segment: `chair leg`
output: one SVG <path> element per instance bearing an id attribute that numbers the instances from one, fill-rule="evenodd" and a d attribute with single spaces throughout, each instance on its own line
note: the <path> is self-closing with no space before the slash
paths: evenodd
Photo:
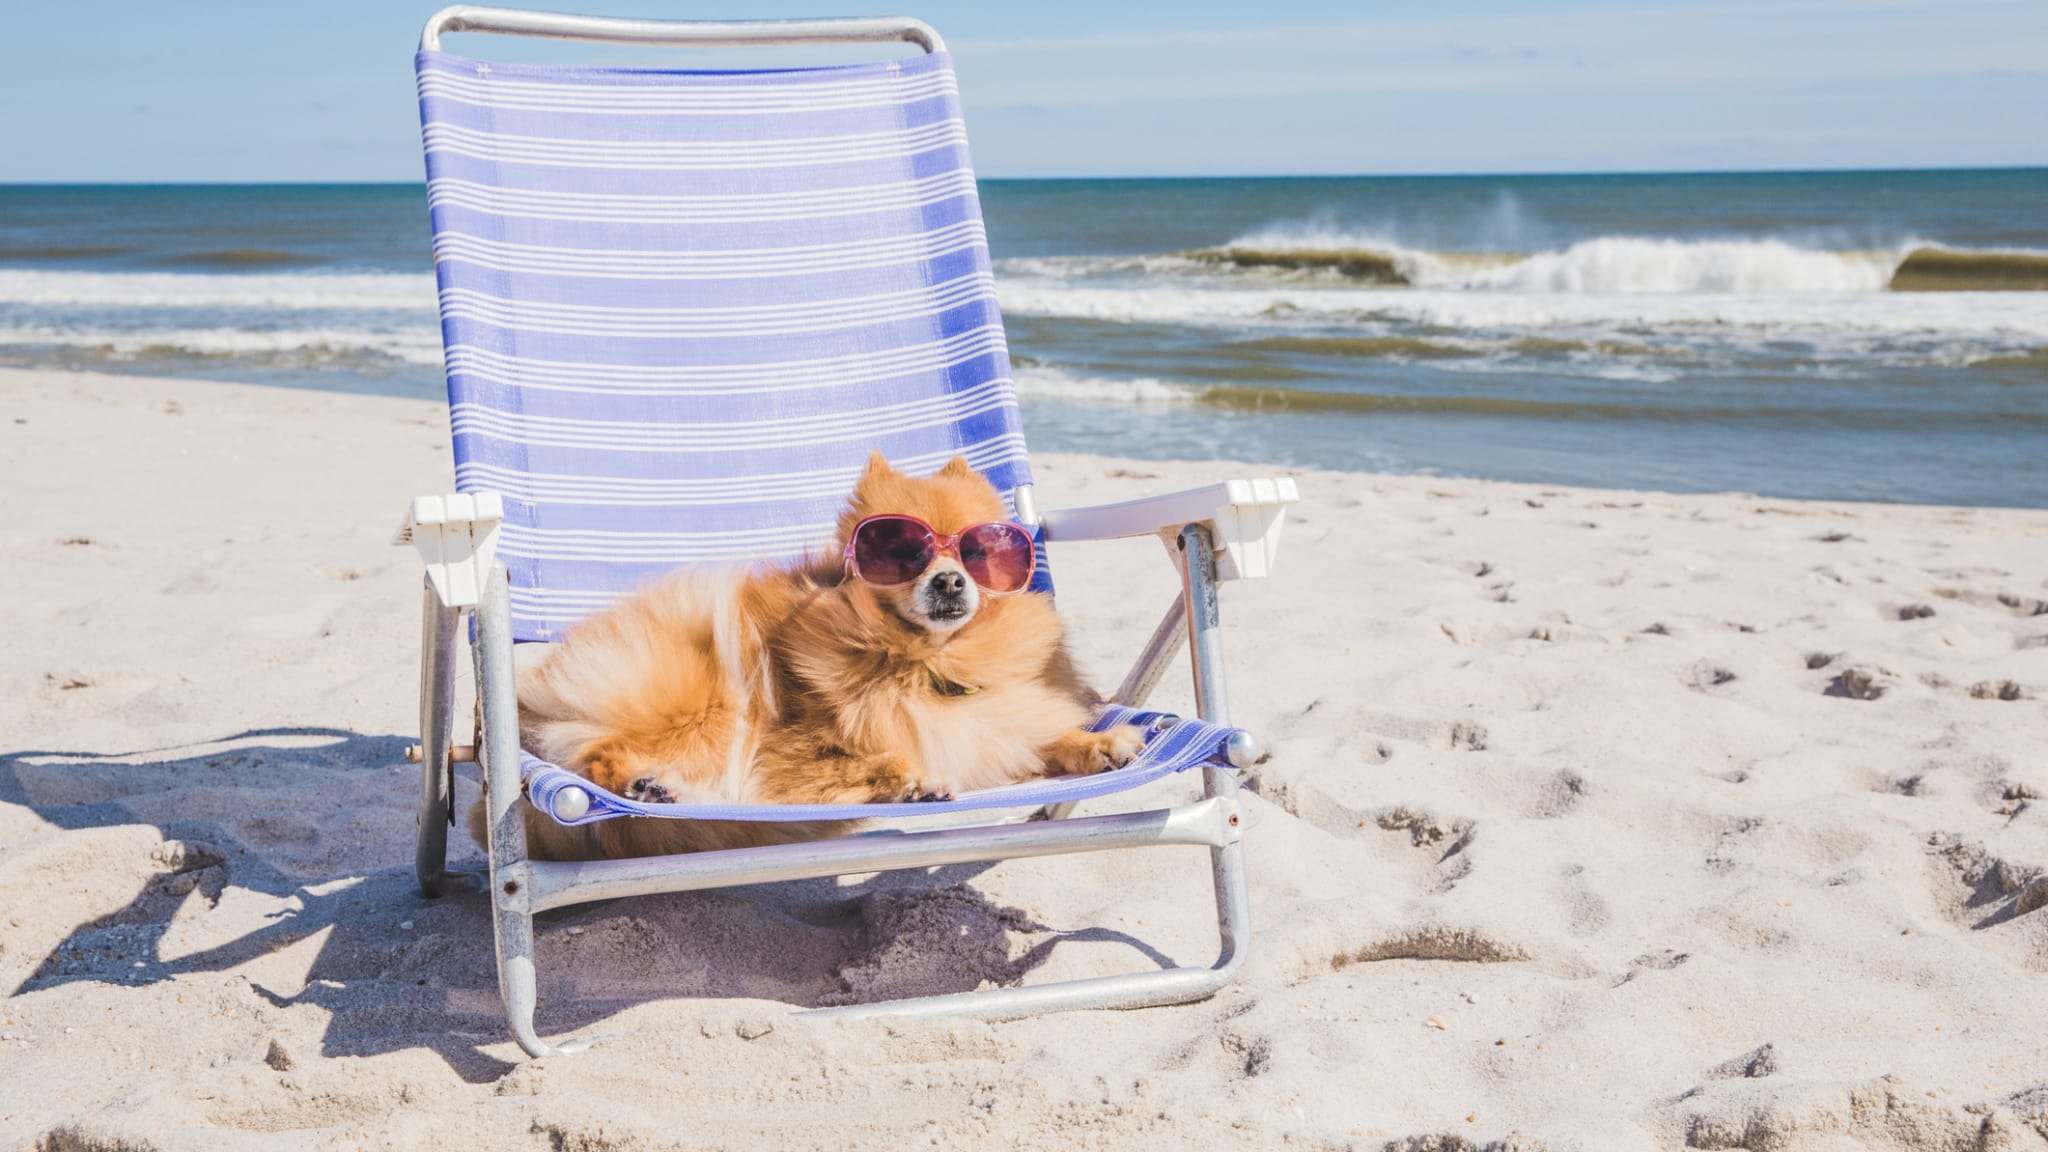
<path id="1" fill-rule="evenodd" d="M 448 831 L 452 818 L 452 776 L 450 758 L 454 685 L 452 661 L 461 609 L 446 606 L 428 580 L 424 595 L 421 666 L 420 768 L 421 785 L 416 816 L 416 876 L 422 896 L 436 899 L 447 890 L 446 856 Z"/>
<path id="2" fill-rule="evenodd" d="M 551 1045 L 540 1039 L 534 1027 L 537 991 L 531 896 L 519 760 L 519 737 L 507 576 L 502 566 L 493 565 L 477 607 L 477 687 L 484 717 L 479 759 L 485 782 L 489 868 L 489 886 L 500 989 L 511 1031 L 520 1047 L 535 1058 L 572 1052 L 588 1046 L 588 1040 Z"/>
<path id="3" fill-rule="evenodd" d="M 1198 713 L 1202 719 L 1219 724 L 1230 723 L 1222 648 L 1213 542 L 1205 525 L 1191 524 L 1182 527 L 1177 540 L 1183 552 L 1183 597 Z M 1212 850 L 1212 878 L 1215 891 L 1221 949 L 1216 968 L 1232 972 L 1242 963 L 1250 938 L 1250 912 L 1242 840 Z M 1212 764 L 1203 768 L 1205 798 L 1221 798 L 1230 808 L 1229 821 L 1238 823 L 1238 783 L 1228 768 Z"/>

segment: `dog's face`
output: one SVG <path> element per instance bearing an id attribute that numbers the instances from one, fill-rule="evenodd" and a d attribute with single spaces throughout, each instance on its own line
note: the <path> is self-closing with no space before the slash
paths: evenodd
<path id="1" fill-rule="evenodd" d="M 855 488 L 839 526 L 839 543 L 842 550 L 854 526 L 866 517 L 889 514 L 914 516 L 942 535 L 955 535 L 970 525 L 1006 519 L 1006 511 L 998 491 L 961 457 L 954 457 L 938 474 L 920 479 L 895 471 L 877 451 Z M 892 610 L 895 616 L 915 630 L 945 636 L 969 625 L 988 602 L 955 556 L 948 553 L 940 555 L 913 583 L 896 588 L 875 588 L 852 582 Z"/>

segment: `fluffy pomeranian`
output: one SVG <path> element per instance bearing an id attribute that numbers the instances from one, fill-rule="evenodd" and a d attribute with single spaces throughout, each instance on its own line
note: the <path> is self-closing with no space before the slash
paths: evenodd
<path id="1" fill-rule="evenodd" d="M 1090 774 L 1123 766 L 1143 748 L 1139 728 L 1084 731 L 1099 701 L 1073 669 L 1050 597 L 1018 588 L 1015 534 L 996 489 L 959 456 L 930 478 L 897 472 L 876 452 L 838 520 L 836 557 L 785 567 L 681 570 L 573 626 L 539 664 L 520 673 L 518 696 L 523 746 L 619 795 L 652 802 L 783 803 L 918 802 L 1048 775 Z M 848 823 L 721 822 L 624 818 L 569 829 L 528 810 L 529 849 L 534 858 L 563 860 L 658 855 L 820 838 L 845 832 Z"/>

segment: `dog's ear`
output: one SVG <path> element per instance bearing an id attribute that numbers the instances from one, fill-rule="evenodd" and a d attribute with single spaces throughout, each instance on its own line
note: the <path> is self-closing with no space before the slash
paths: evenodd
<path id="1" fill-rule="evenodd" d="M 938 475 L 950 478 L 970 478 L 975 475 L 975 471 L 963 455 L 956 455 L 941 469 Z"/>
<path id="2" fill-rule="evenodd" d="M 893 480 L 899 476 L 879 449 L 871 452 L 864 470 L 852 489 L 840 518 L 840 538 L 843 543 L 855 522 L 867 514 L 868 510 L 882 498 Z"/>
<path id="3" fill-rule="evenodd" d="M 898 475 L 879 449 L 871 452 L 864 471 L 853 488 L 853 500 L 859 504 L 865 497 L 873 494 L 877 486 Z"/>

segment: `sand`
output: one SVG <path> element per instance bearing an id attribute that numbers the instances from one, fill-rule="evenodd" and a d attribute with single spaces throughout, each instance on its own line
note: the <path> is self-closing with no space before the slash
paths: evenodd
<path id="1" fill-rule="evenodd" d="M 0 374 L 0 614 L 8 625 L 0 694 L 0 1147 L 49 1149 L 660 1148 L 2048 1148 L 2048 513 L 1577 490 L 1447 479 L 1306 472 L 1275 577 L 1223 589 L 1234 718 L 1266 735 L 1272 755 L 1248 775 L 1255 937 L 1241 981 L 1205 1004 L 1008 1022 L 819 1022 L 792 1007 L 1207 961 L 1215 946 L 1202 853 L 1167 849 L 652 898 L 575 908 L 542 920 L 542 1030 L 612 1035 L 586 1054 L 523 1064 L 501 1028 L 481 900 L 421 901 L 410 878 L 419 575 L 411 552 L 387 546 L 407 498 L 448 483 L 447 425 L 433 403 L 191 382 L 12 370 Z M 1113 684 L 1172 594 L 1173 576 L 1155 541 L 1054 547 L 1065 616 L 1091 675 Z M 1114 499 L 1259 468 L 1050 456 L 1039 463 L 1045 505 Z M 1158 699 L 1187 705 L 1178 675 Z"/>

